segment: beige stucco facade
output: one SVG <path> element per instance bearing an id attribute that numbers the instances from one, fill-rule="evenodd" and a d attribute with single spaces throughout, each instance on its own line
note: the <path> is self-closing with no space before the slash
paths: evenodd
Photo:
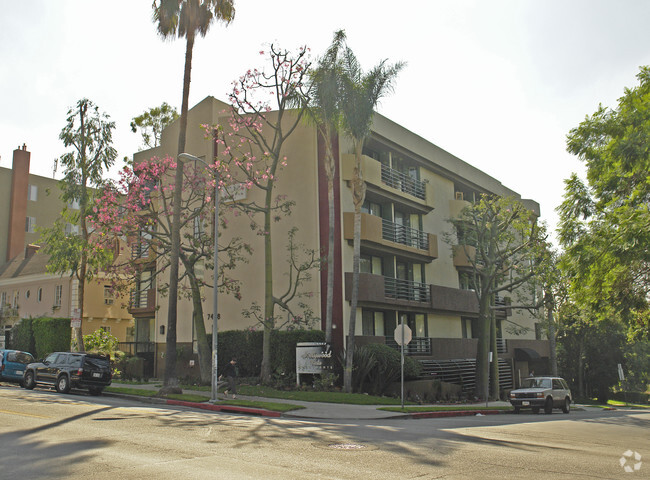
<path id="1" fill-rule="evenodd" d="M 476 297 L 461 283 L 462 261 L 454 254 L 455 240 L 449 219 L 455 217 L 469 201 L 484 193 L 518 198 L 538 216 L 539 205 L 503 185 L 499 181 L 380 115 L 375 115 L 371 136 L 365 145 L 362 166 L 367 189 L 362 226 L 362 273 L 355 335 L 374 341 L 378 338 L 390 338 L 397 322 L 402 320 L 411 325 L 418 340 L 418 353 L 433 358 L 469 358 L 475 343 L 472 321 L 476 318 Z M 297 240 L 308 248 L 326 253 L 327 208 L 323 208 L 327 197 L 324 193 L 323 148 L 313 124 L 302 123 L 285 144 L 287 167 L 278 172 L 275 192 L 296 201 L 290 216 L 282 216 L 272 227 L 274 288 L 277 294 L 286 288 L 286 238 L 290 228 L 298 228 Z M 340 267 L 335 268 L 334 344 L 341 347 L 349 328 L 350 309 L 349 294 L 353 255 L 349 224 L 353 208 L 350 182 L 353 168 L 352 142 L 342 135 L 334 146 L 339 158 L 335 192 L 337 213 L 335 232 Z M 219 240 L 224 243 L 232 236 L 240 236 L 252 245 L 253 253 L 248 262 L 239 265 L 233 275 L 242 285 L 242 299 L 224 294 L 219 297 L 219 330 L 257 328 L 256 321 L 242 316 L 242 309 L 264 304 L 264 259 L 263 238 L 252 229 L 248 217 L 221 209 L 229 224 Z M 521 348 L 529 342 L 532 350 L 539 347 L 535 325 L 540 321 L 525 311 L 501 310 L 499 316 L 500 356 L 509 362 L 511 376 L 516 352 L 507 346 L 510 340 Z M 223 112 L 229 105 L 208 97 L 189 111 L 186 153 L 209 160 L 212 153 L 211 144 L 200 125 L 224 123 Z M 156 342 L 158 371 L 162 367 L 168 299 L 157 294 L 148 329 Z M 304 299 L 320 319 L 324 317 L 325 275 L 314 271 L 312 278 L 303 289 L 311 294 Z M 135 162 L 150 157 L 177 154 L 178 120 L 163 132 L 161 147 L 135 154 Z M 192 344 L 191 302 L 180 299 L 178 310 L 177 340 L 182 344 Z M 205 330 L 212 331 L 212 290 L 204 288 Z M 246 191 L 246 200 L 259 196 L 260 191 Z M 212 282 L 212 273 L 207 271 L 208 284 Z M 542 347 L 539 356 L 547 355 Z"/>

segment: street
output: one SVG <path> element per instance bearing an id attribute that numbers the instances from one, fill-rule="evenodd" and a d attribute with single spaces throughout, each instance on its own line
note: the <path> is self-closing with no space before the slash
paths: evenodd
<path id="1" fill-rule="evenodd" d="M 393 419 L 360 423 L 352 421 L 310 421 L 287 418 L 276 419 L 198 411 L 146 404 L 117 398 L 73 394 L 63 395 L 40 389 L 28 391 L 15 386 L 2 385 L 0 391 L 0 479 L 77 478 L 108 479 L 398 479 L 529 479 L 533 477 L 548 479 L 582 478 L 587 479 L 650 478 L 650 412 L 635 410 L 604 411 L 593 409 L 548 415 L 527 413 L 411 420 Z M 642 460 L 622 456 L 629 451 L 641 454 Z M 626 473 L 623 467 L 636 465 L 638 470 Z"/>

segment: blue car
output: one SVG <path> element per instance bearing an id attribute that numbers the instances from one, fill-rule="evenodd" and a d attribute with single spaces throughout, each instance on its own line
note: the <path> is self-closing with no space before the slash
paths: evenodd
<path id="1" fill-rule="evenodd" d="M 29 353 L 21 351 L 1 349 L 0 352 L 0 381 L 19 383 L 22 387 L 25 369 L 28 364 L 35 361 L 34 357 Z"/>

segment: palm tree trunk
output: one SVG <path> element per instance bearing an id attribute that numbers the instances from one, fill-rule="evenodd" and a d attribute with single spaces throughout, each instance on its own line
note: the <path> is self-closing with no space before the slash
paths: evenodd
<path id="1" fill-rule="evenodd" d="M 177 159 L 173 200 L 170 264 L 169 297 L 165 363 L 164 380 L 164 385 L 174 387 L 179 384 L 176 373 L 177 355 L 177 312 L 180 242 L 180 224 L 183 175 L 183 163 Z M 191 71 L 191 67 L 194 39 L 194 34 L 191 29 L 187 34 L 183 90 L 178 147 L 178 154 L 183 153 L 185 148 Z"/>
<path id="2" fill-rule="evenodd" d="M 325 170 L 326 170 L 328 194 L 328 244 L 327 267 L 327 285 L 326 308 L 326 343 L 331 346 L 332 340 L 333 295 L 334 283 L 334 242 L 335 238 L 334 234 L 335 224 L 334 185 L 334 181 L 336 169 L 336 165 L 332 150 L 332 146 L 331 129 L 326 124 L 324 137 L 326 149 Z"/>
<path id="3" fill-rule="evenodd" d="M 360 259 L 361 214 L 361 207 L 365 198 L 365 187 L 361 165 L 362 148 L 363 144 L 362 141 L 355 141 L 355 162 L 354 177 L 352 181 L 354 208 L 354 227 L 353 250 L 353 281 L 352 285 L 349 330 L 346 347 L 346 360 L 344 372 L 344 388 L 346 393 L 352 393 L 352 377 L 356 324 L 356 317 L 358 300 Z"/>

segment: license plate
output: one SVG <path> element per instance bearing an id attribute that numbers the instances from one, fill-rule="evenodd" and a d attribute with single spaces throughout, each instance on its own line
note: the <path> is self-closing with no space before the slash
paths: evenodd
<path id="1" fill-rule="evenodd" d="M 20 370 L 16 370 L 15 373 L 18 375 L 23 375 L 24 371 Z"/>
<path id="2" fill-rule="evenodd" d="M 101 378 L 102 374 L 98 372 L 93 372 L 93 377 L 100 378 Z"/>
<path id="3" fill-rule="evenodd" d="M 522 406 L 529 406 L 530 404 L 530 402 L 528 401 L 522 401 Z"/>

